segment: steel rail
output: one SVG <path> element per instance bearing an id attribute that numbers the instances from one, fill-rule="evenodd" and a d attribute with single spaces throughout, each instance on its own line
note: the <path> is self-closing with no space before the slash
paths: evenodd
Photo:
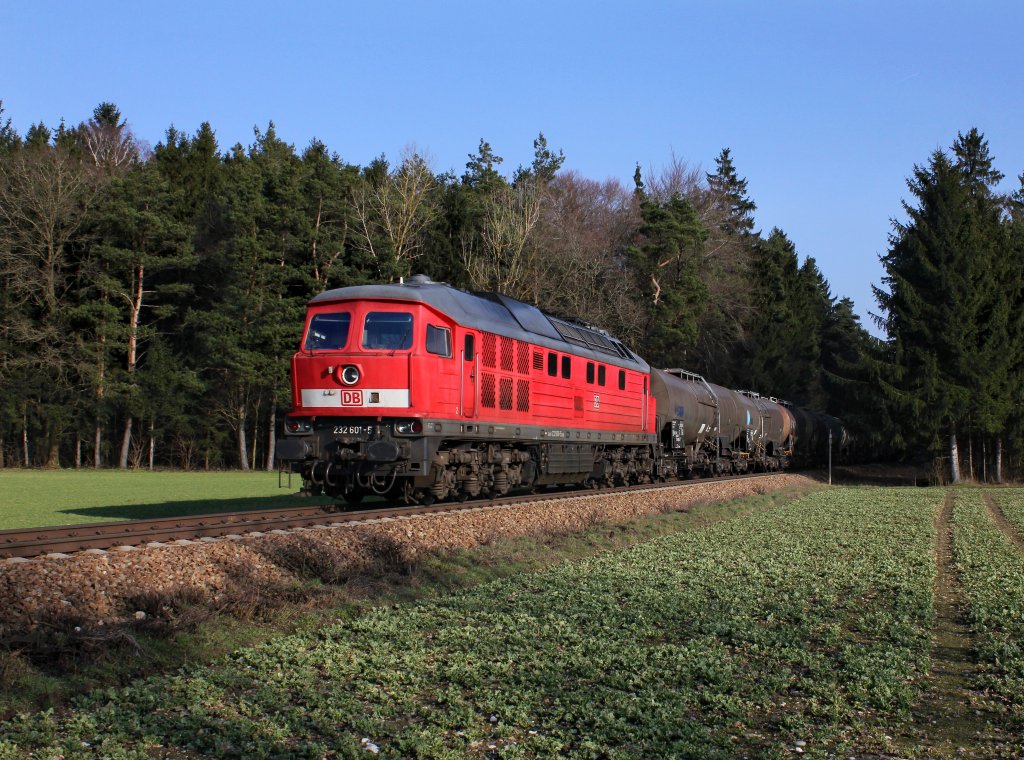
<path id="1" fill-rule="evenodd" d="M 320 506 L 267 509 L 137 520 L 128 520 L 0 531 L 0 559 L 35 557 L 50 554 L 65 554 L 95 549 L 103 550 L 119 547 L 134 547 L 147 544 L 261 533 L 307 527 L 328 528 L 391 518 L 491 508 L 569 498 L 588 498 L 669 488 L 683 488 L 742 479 L 755 479 L 782 473 L 772 472 L 588 490 L 566 489 L 492 499 L 461 502 L 437 502 L 431 505 L 395 506 L 353 511 L 332 512 Z"/>

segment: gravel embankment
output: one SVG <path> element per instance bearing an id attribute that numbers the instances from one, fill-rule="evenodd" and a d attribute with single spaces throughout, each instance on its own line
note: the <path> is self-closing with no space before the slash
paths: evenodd
<path id="1" fill-rule="evenodd" d="M 811 482 L 806 476 L 782 474 L 755 480 L 697 482 L 676 488 L 627 494 L 573 496 L 541 503 L 500 507 L 482 507 L 472 510 L 242 537 L 101 553 L 83 553 L 61 558 L 43 558 L 23 563 L 0 563 L 0 637 L 46 625 L 76 625 L 88 628 L 142 617 L 141 608 L 159 608 L 159 599 L 181 597 L 212 604 L 237 593 L 284 594 L 303 578 L 318 578 L 329 582 L 414 562 L 419 554 L 460 548 L 471 548 L 500 538 L 571 533 L 600 522 L 617 523 L 654 513 L 684 509 L 697 503 L 716 502 Z"/>

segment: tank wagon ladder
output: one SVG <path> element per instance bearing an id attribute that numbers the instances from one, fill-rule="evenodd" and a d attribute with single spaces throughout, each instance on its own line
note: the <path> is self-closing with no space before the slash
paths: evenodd
<path id="1" fill-rule="evenodd" d="M 714 434 L 716 458 L 716 468 L 721 466 L 721 411 L 719 399 L 711 386 L 702 375 L 680 368 L 666 368 L 665 372 L 675 376 L 684 381 L 695 383 L 703 386 L 710 396 L 715 412 L 715 425 L 714 430 L 709 432 Z"/>

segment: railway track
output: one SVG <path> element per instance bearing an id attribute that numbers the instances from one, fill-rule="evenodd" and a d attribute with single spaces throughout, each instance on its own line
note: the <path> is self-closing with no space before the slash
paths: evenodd
<path id="1" fill-rule="evenodd" d="M 45 555 L 58 556 L 84 551 L 122 548 L 259 534 L 301 528 L 326 528 L 390 518 L 484 508 L 496 508 L 521 503 L 669 488 L 683 488 L 711 482 L 705 479 L 600 489 L 595 491 L 561 490 L 495 499 L 463 502 L 441 502 L 428 506 L 400 506 L 333 513 L 320 506 L 243 511 L 141 520 L 131 520 L 0 531 L 0 559 L 18 560 Z M 717 482 L 766 477 L 777 472 L 715 478 Z"/>

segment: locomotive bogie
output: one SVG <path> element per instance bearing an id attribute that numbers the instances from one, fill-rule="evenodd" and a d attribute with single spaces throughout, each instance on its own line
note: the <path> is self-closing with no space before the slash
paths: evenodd
<path id="1" fill-rule="evenodd" d="M 502 495 L 512 489 L 569 483 L 610 485 L 651 481 L 655 438 L 647 433 L 467 423 L 449 420 L 416 420 L 416 434 L 407 420 L 387 420 L 367 425 L 337 418 L 323 418 L 309 424 L 311 432 L 278 440 L 279 458 L 290 461 L 293 470 L 303 475 L 306 491 L 359 501 L 365 495 L 397 496 L 411 501 Z"/>

